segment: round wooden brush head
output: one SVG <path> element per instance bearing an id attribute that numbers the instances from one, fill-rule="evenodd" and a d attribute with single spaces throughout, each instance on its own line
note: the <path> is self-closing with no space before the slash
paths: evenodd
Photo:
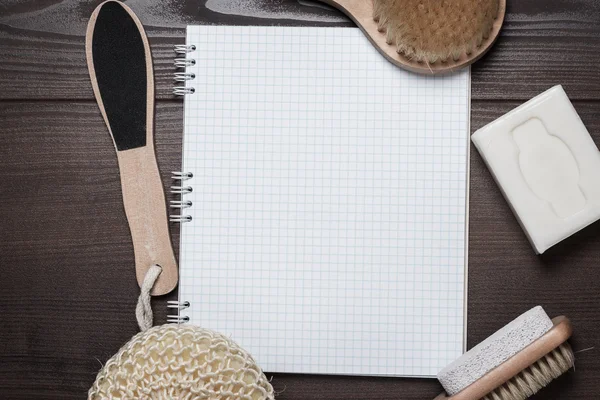
<path id="1" fill-rule="evenodd" d="M 396 47 L 397 52 L 412 60 L 428 64 L 433 64 L 459 60 L 462 56 L 468 56 L 475 52 L 490 35 L 499 11 L 499 0 L 373 0 L 373 18 L 377 22 L 379 31 L 385 34 L 387 43 Z"/>
<path id="2" fill-rule="evenodd" d="M 414 72 L 426 74 L 435 74 L 451 72 L 469 65 L 477 60 L 491 48 L 500 31 L 505 16 L 506 0 L 319 0 L 339 9 L 351 18 L 365 34 L 379 52 L 391 62 L 400 67 Z"/>

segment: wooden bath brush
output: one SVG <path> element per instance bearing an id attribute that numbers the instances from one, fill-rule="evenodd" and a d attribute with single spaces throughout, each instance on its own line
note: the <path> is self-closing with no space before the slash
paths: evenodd
<path id="1" fill-rule="evenodd" d="M 504 18 L 507 0 L 319 0 L 342 11 L 352 19 L 376 48 L 391 62 L 400 67 L 417 73 L 432 74 L 450 72 L 467 66 L 481 58 L 491 47 L 499 34 Z"/>

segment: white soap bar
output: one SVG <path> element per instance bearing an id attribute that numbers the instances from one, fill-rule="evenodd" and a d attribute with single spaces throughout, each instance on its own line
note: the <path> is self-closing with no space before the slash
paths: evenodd
<path id="1" fill-rule="evenodd" d="M 536 252 L 541 254 L 550 247 L 592 223 L 600 218 L 600 153 L 562 87 L 555 86 L 475 132 L 471 138 L 487 165 Z"/>

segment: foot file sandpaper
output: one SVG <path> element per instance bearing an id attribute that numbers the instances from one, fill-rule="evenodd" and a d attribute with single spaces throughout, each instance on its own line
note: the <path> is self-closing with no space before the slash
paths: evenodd
<path id="1" fill-rule="evenodd" d="M 146 62 L 144 45 L 141 34 L 133 20 L 122 6 L 115 2 L 108 2 L 101 7 L 97 17 L 93 33 L 92 46 L 92 53 L 97 85 L 101 96 L 105 111 L 116 147 L 120 151 L 146 146 L 147 80 Z"/>

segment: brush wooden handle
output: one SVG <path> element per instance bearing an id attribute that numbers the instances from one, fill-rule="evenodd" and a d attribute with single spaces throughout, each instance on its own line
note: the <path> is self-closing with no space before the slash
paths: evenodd
<path id="1" fill-rule="evenodd" d="M 502 385 L 567 341 L 572 333 L 572 326 L 569 320 L 564 316 L 560 316 L 553 319 L 554 327 L 541 337 L 510 358 L 458 393 L 452 396 L 447 396 L 444 392 L 433 400 L 478 400 Z"/>
<path id="2" fill-rule="evenodd" d="M 373 17 L 373 5 L 372 0 L 319 0 L 338 9 L 344 13 L 355 22 L 369 40 L 384 57 L 394 64 L 402 68 L 416 73 L 427 74 L 438 74 L 451 72 L 465 67 L 476 61 L 484 55 L 491 47 L 497 38 L 504 20 L 506 5 L 506 0 L 500 0 L 499 3 L 498 15 L 493 25 L 492 31 L 477 50 L 468 55 L 461 56 L 458 60 L 449 60 L 446 62 L 429 65 L 411 60 L 398 53 L 395 46 L 391 45 L 386 42 L 386 35 L 378 30 L 378 26 Z"/>
<path id="3" fill-rule="evenodd" d="M 109 0 L 99 5 L 91 16 L 86 33 L 86 55 L 93 89 L 102 115 L 114 142 L 119 166 L 124 206 L 133 242 L 137 282 L 141 286 L 148 269 L 156 263 L 163 268 L 152 290 L 151 295 L 162 295 L 174 290 L 178 281 L 178 271 L 169 233 L 165 197 L 156 159 L 153 139 L 154 117 L 154 80 L 151 54 L 149 44 L 141 22 L 129 8 L 120 2 Z"/>

